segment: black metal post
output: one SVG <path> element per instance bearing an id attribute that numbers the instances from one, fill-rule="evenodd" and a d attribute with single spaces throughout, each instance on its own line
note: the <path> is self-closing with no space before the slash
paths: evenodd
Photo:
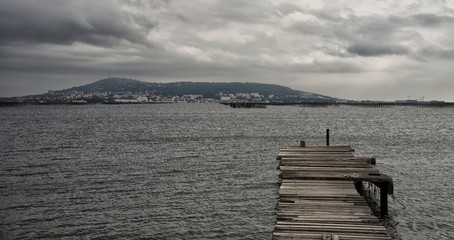
<path id="1" fill-rule="evenodd" d="M 326 146 L 329 146 L 329 129 L 326 129 Z"/>

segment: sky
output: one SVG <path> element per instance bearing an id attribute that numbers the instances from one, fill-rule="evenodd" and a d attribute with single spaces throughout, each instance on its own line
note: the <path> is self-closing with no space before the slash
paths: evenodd
<path id="1" fill-rule="evenodd" d="M 404 0 L 331 0 L 305 1 L 265 0 L 256 1 L 224 0 L 81 0 L 76 1 L 58 0 L 0 0 L 0 97 L 6 97 L 45 93 L 49 90 L 58 90 L 91 83 L 109 76 L 123 77 L 152 82 L 200 81 L 207 82 L 253 82 L 279 84 L 299 90 L 352 100 L 390 100 L 405 99 L 454 101 L 454 0 L 445 1 L 437 0 L 414 1 Z"/>

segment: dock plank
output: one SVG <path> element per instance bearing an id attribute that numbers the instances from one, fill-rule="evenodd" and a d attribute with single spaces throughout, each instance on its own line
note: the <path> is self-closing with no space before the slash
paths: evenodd
<path id="1" fill-rule="evenodd" d="M 381 240 L 390 239 L 386 229 L 375 216 L 363 197 L 356 190 L 354 182 L 361 181 L 369 181 L 375 183 L 391 184 L 388 189 L 392 194 L 392 179 L 374 167 L 375 159 L 366 157 L 357 157 L 353 155 L 354 150 L 349 146 L 313 146 L 311 147 L 290 147 L 281 149 L 278 156 L 281 181 L 279 189 L 279 200 L 276 206 L 276 216 L 277 220 L 273 234 L 273 239 L 323 239 L 323 236 L 331 236 L 331 238 L 356 240 L 360 239 Z"/>

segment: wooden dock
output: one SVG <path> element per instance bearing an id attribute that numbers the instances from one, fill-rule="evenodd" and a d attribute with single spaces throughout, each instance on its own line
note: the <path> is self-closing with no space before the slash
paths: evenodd
<path id="1" fill-rule="evenodd" d="M 349 146 L 336 146 L 306 147 L 302 140 L 300 146 L 281 149 L 278 156 L 281 182 L 279 190 L 279 201 L 277 205 L 277 220 L 272 239 L 285 239 L 360 240 L 374 240 L 391 239 L 388 234 L 386 228 L 381 224 L 355 186 L 362 186 L 362 182 L 368 182 L 374 184 L 380 188 L 380 206 L 381 216 L 387 216 L 387 195 L 393 193 L 393 186 L 392 179 L 375 168 L 375 158 L 355 157 L 353 153 L 355 151 Z"/>

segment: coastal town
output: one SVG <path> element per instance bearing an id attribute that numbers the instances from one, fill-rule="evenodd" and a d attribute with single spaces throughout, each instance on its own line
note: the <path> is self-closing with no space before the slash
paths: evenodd
<path id="1" fill-rule="evenodd" d="M 220 92 L 213 98 L 206 98 L 200 94 L 189 94 L 170 96 L 155 95 L 150 93 L 112 92 L 96 92 L 86 93 L 79 91 L 67 92 L 50 90 L 45 94 L 11 98 L 6 101 L 2 99 L 0 106 L 9 106 L 29 104 L 46 105 L 68 104 L 73 105 L 96 104 L 162 104 L 185 103 L 219 103 L 229 105 L 235 108 L 263 107 L 266 105 L 286 105 L 319 106 L 348 105 L 354 106 L 373 107 L 413 106 L 424 107 L 454 107 L 454 103 L 434 100 L 430 101 L 415 100 L 409 99 L 405 100 L 385 101 L 372 101 L 368 100 L 356 101 L 332 98 L 309 93 L 305 94 L 280 96 L 270 95 L 265 96 L 258 93 L 226 93 Z"/>
<path id="2" fill-rule="evenodd" d="M 265 103 L 294 100 L 302 98 L 301 96 L 295 95 L 289 95 L 284 97 L 284 98 L 272 95 L 265 96 L 258 93 L 218 93 L 215 98 L 206 98 L 202 95 L 198 94 L 187 94 L 178 96 L 165 96 L 146 93 L 116 92 L 99 92 L 87 93 L 75 91 L 71 93 L 56 92 L 50 90 L 47 94 L 27 96 L 15 98 L 17 101 L 30 103 L 43 104 L 56 104 L 71 103 L 75 104 L 96 103 L 116 104 L 151 103 L 209 103 L 232 102 L 260 102 Z"/>
<path id="3" fill-rule="evenodd" d="M 333 102 L 339 99 L 308 92 L 296 91 L 279 86 L 249 83 L 236 83 L 232 84 L 226 83 L 187 83 L 165 84 L 155 84 L 152 88 L 147 83 L 126 79 L 106 79 L 87 85 L 70 89 L 60 90 L 50 90 L 43 94 L 31 95 L 21 97 L 3 98 L 0 102 L 17 102 L 31 104 L 81 104 L 94 103 L 117 104 L 135 104 L 158 103 L 214 103 L 237 102 L 280 103 L 291 103 L 307 101 L 316 102 Z"/>
<path id="4" fill-rule="evenodd" d="M 109 77 L 87 85 L 61 90 L 48 90 L 46 93 L 19 97 L 0 98 L 0 106 L 10 106 L 32 104 L 44 105 L 65 104 L 81 105 L 86 104 L 160 104 L 183 103 L 218 103 L 227 104 L 233 107 L 262 107 L 266 105 L 296 105 L 315 106 L 348 105 L 373 107 L 411 106 L 432 107 L 439 107 L 454 106 L 454 103 L 434 100 L 427 100 L 423 99 L 417 100 L 410 98 L 403 100 L 388 101 L 350 100 L 337 98 L 304 91 L 295 90 L 279 85 L 238 82 L 234 83 L 185 82 L 169 83 L 151 83 L 130 79 Z"/>

